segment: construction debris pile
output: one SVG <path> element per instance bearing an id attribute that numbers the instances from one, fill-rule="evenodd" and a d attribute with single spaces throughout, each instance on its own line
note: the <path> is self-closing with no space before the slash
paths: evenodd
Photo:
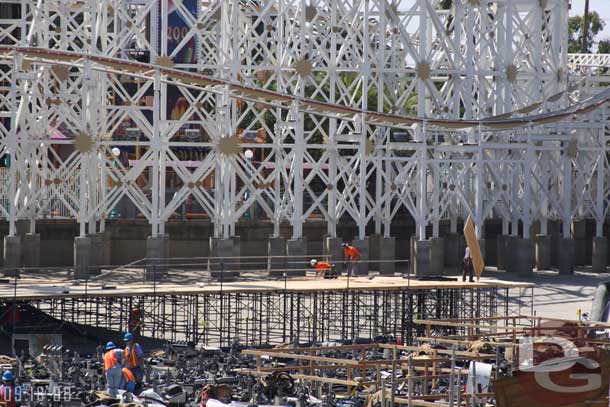
<path id="1" fill-rule="evenodd" d="M 536 381 L 540 376 L 539 367 L 546 365 L 550 381 L 557 386 L 568 383 L 571 374 L 591 375 L 590 384 L 596 384 L 559 401 L 554 405 L 577 405 L 579 395 L 595 405 L 596 399 L 607 404 L 608 380 L 610 369 L 607 334 L 609 324 L 522 317 L 461 320 L 430 320 L 414 321 L 420 326 L 422 334 L 414 344 L 404 345 L 393 339 L 371 343 L 321 343 L 301 348 L 293 344 L 267 349 L 247 349 L 237 344 L 229 348 L 201 347 L 185 343 L 169 344 L 162 349 L 148 352 L 145 361 L 143 389 L 134 394 L 123 391 L 113 397 L 106 393 L 102 349 L 86 357 L 59 346 L 46 346 L 42 354 L 33 359 L 25 356 L 1 359 L 2 368 L 14 371 L 24 405 L 39 406 L 223 406 L 283 405 L 298 406 L 350 406 L 383 407 L 404 404 L 410 406 L 537 406 L 538 398 L 558 397 Z M 580 381 L 572 386 L 583 386 Z M 593 378 L 599 374 L 599 383 Z"/>

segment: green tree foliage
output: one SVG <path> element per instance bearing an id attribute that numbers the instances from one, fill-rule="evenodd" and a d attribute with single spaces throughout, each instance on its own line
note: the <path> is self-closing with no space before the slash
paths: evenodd
<path id="1" fill-rule="evenodd" d="M 610 54 L 610 39 L 604 39 L 606 40 L 601 40 L 598 44 L 598 53 L 603 54 Z"/>
<path id="2" fill-rule="evenodd" d="M 583 21 L 583 16 L 574 16 L 569 18 L 568 22 L 569 42 L 568 52 L 572 53 L 578 53 L 582 52 Z M 593 11 L 589 13 L 588 26 L 588 32 L 586 42 L 586 53 L 591 53 L 591 51 L 596 35 L 604 29 L 605 25 L 604 21 L 602 20 L 597 12 Z"/>

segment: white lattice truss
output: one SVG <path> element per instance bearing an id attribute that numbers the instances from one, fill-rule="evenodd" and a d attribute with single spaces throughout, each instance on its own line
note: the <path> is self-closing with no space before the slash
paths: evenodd
<path id="1" fill-rule="evenodd" d="M 452 10 L 440 10 L 436 0 L 389 1 L 383 0 L 230 0 L 202 2 L 195 16 L 180 1 L 156 0 L 20 0 L 20 18 L 0 20 L 1 68 L 0 77 L 0 153 L 8 152 L 12 161 L 1 186 L 1 216 L 9 219 L 13 235 L 16 220 L 47 217 L 55 204 L 63 207 L 63 215 L 79 220 L 81 236 L 104 229 L 104 221 L 123 196 L 131 200 L 152 226 L 152 236 L 164 235 L 166 222 L 188 198 L 198 202 L 213 222 L 216 237 L 229 237 L 246 210 L 256 204 L 273 223 L 276 236 L 281 222 L 291 223 L 294 238 L 301 238 L 304 221 L 327 221 L 329 235 L 335 236 L 338 222 L 353 219 L 363 239 L 367 224 L 374 224 L 375 232 L 389 237 L 392 219 L 408 214 L 416 220 L 419 239 L 425 239 L 428 224 L 436 237 L 441 219 L 450 219 L 453 232 L 459 219 L 472 214 L 480 234 L 484 219 L 501 218 L 504 232 L 529 237 L 531 223 L 539 219 L 544 234 L 547 219 L 562 219 L 566 238 L 573 218 L 595 218 L 599 236 L 609 208 L 610 174 L 605 79 L 570 75 L 567 50 L 567 3 L 563 0 L 455 1 Z M 174 6 L 188 27 L 182 41 L 168 54 L 168 6 Z M 196 64 L 172 63 L 192 38 L 196 41 Z M 207 148 L 195 165 L 187 165 L 175 151 L 187 147 Z M 141 156 L 129 165 L 114 158 L 113 147 L 139 149 Z M 171 92 L 180 94 L 186 102 L 178 114 L 169 116 L 167 105 Z M 608 60 L 571 56 L 571 65 L 608 64 Z M 263 144 L 236 137 L 244 132 L 264 130 Z M 168 170 L 179 177 L 172 199 L 166 199 Z M 137 140 L 116 136 L 127 121 Z M 244 150 L 265 151 L 257 161 L 245 158 Z M 50 129 L 65 129 L 66 140 L 52 139 Z M 185 128 L 200 130 L 195 141 L 183 138 Z M 80 145 L 68 155 L 59 153 L 66 143 Z M 211 177 L 214 181 L 210 189 L 203 181 Z M 146 63 L 135 61 L 135 56 L 144 56 Z"/>

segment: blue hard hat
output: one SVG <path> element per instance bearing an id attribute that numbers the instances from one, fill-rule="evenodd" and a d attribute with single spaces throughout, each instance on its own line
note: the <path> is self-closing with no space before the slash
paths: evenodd
<path id="1" fill-rule="evenodd" d="M 4 372 L 2 376 L 2 381 L 10 381 L 14 380 L 14 376 L 12 372 L 7 370 L 7 371 Z"/>
<path id="2" fill-rule="evenodd" d="M 105 349 L 108 351 L 116 348 L 116 345 L 111 341 L 109 342 L 107 342 Z"/>
<path id="3" fill-rule="evenodd" d="M 124 336 L 124 340 L 125 342 L 129 341 L 134 340 L 134 335 L 130 333 L 126 333 Z"/>

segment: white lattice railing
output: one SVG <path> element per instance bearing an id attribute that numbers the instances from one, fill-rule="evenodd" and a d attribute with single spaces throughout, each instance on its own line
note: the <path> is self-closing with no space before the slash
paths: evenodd
<path id="1" fill-rule="evenodd" d="M 610 67 L 610 54 L 568 54 L 568 64 L 585 67 Z"/>

